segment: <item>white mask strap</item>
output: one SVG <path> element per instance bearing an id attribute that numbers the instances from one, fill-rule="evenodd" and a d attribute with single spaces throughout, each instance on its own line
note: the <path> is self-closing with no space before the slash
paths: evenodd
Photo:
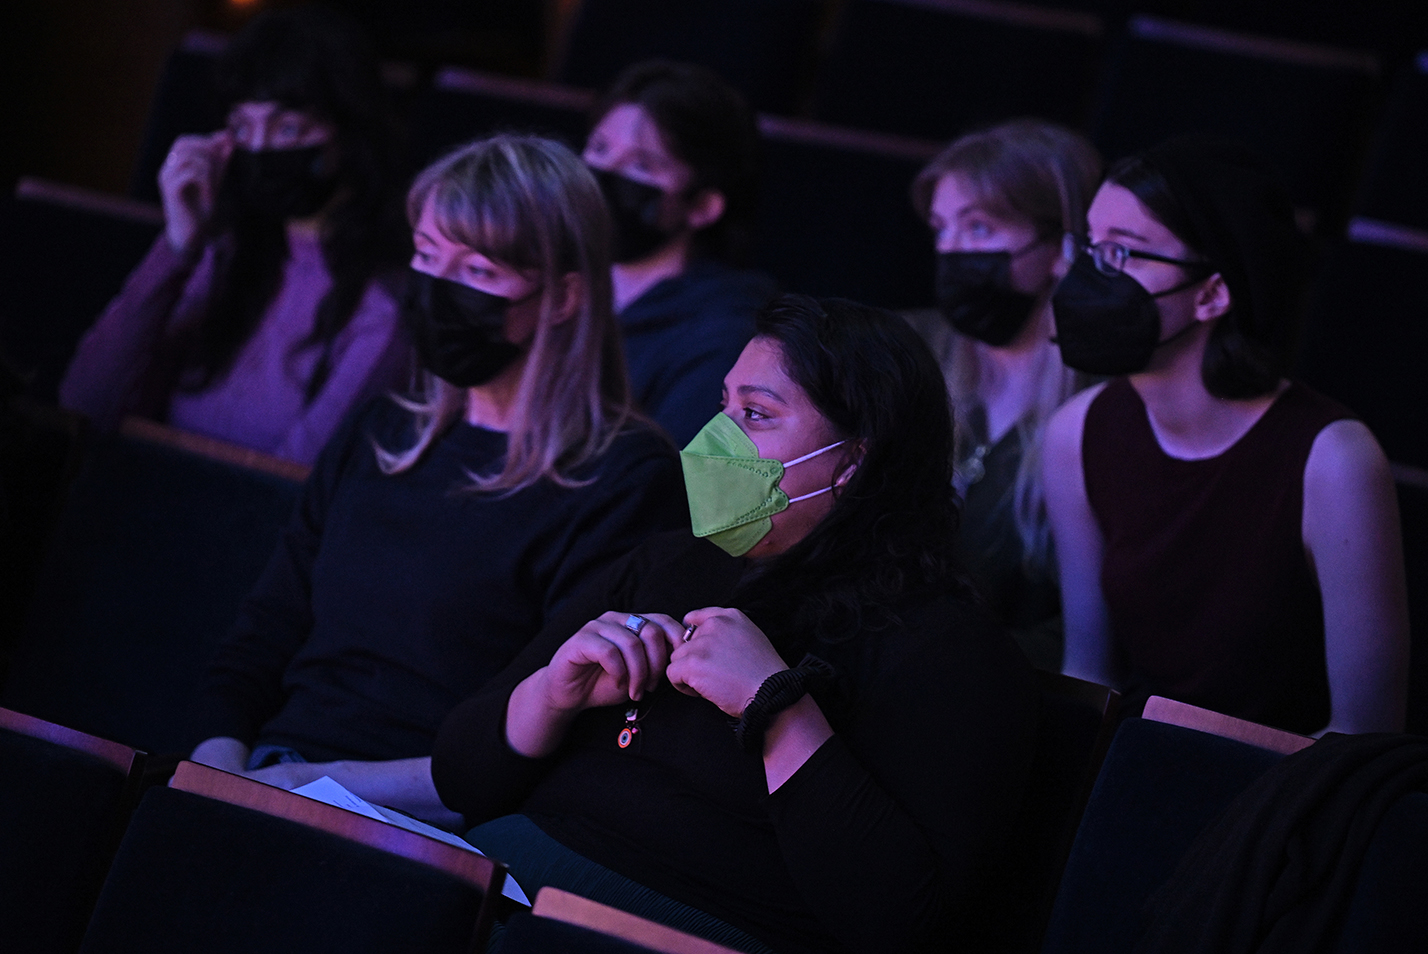
<path id="1" fill-rule="evenodd" d="M 842 445 L 846 441 L 839 441 L 787 462 L 783 462 L 783 467 L 787 468 L 808 460 L 820 455 L 827 451 Z"/>
<path id="2" fill-rule="evenodd" d="M 833 488 L 829 486 L 813 492 L 789 499 L 789 504 L 818 496 L 822 494 L 830 492 Z"/>

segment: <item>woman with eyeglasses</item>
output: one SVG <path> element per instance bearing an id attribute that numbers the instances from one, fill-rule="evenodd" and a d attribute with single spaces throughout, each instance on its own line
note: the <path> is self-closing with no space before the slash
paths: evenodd
<path id="1" fill-rule="evenodd" d="M 1068 263 L 1063 254 L 1063 235 L 1084 232 L 1086 209 L 1099 181 L 1102 166 L 1094 147 L 1076 132 L 1041 120 L 1022 119 L 974 132 L 957 139 L 923 169 L 911 187 L 913 205 L 933 230 L 938 257 L 936 293 L 941 319 L 924 324 L 912 316 L 942 364 L 957 421 L 955 484 L 964 501 L 957 552 L 975 576 L 990 604 L 1037 667 L 1059 670 L 1062 652 L 1059 596 L 1041 476 L 1041 450 L 1045 425 L 1055 411 L 1087 382 L 1065 365 L 1052 341 L 1050 296 Z"/>
<path id="2" fill-rule="evenodd" d="M 1383 453 L 1367 428 L 1340 405 L 1283 376 L 1284 353 L 1297 318 L 1307 252 L 1287 199 L 1258 158 L 1237 144 L 1180 138 L 1113 165 L 1089 209 L 1089 239 L 1052 298 L 1057 339 L 1067 365 L 1115 379 L 1074 397 L 1050 422 L 1045 461 L 1047 500 L 1060 566 L 1066 633 L 1066 672 L 1123 689 L 1132 713 L 1153 693 L 1300 733 L 1402 730 L 1405 717 L 1408 639 L 1404 570 L 1394 488 Z"/>

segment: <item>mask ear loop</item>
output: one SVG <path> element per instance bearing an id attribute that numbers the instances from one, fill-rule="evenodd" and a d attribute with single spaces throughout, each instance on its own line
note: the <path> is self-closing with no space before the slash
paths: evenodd
<path id="1" fill-rule="evenodd" d="M 842 445 L 847 442 L 841 440 L 783 464 L 785 468 L 801 463 Z M 812 498 L 831 491 L 833 486 L 828 487 L 789 499 L 789 504 Z"/>
<path id="2" fill-rule="evenodd" d="M 846 441 L 841 440 L 821 448 L 790 461 L 781 463 L 783 467 L 787 468 L 808 460 L 846 443 Z"/>

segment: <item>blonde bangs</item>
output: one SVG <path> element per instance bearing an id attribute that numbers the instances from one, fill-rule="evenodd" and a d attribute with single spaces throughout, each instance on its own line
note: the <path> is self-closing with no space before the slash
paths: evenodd
<path id="1" fill-rule="evenodd" d="M 634 414 L 620 341 L 611 305 L 610 260 L 611 228 L 603 197 L 585 163 L 560 144 L 532 137 L 497 136 L 463 146 L 419 174 L 408 195 L 407 213 L 414 226 L 429 202 L 441 235 L 506 266 L 536 273 L 541 289 L 540 316 L 513 407 L 505 459 L 498 472 L 470 475 L 474 490 L 514 492 L 545 478 L 565 487 L 577 484 L 570 471 L 602 454 Z M 424 398 L 403 405 L 416 416 L 421 436 L 414 448 L 396 455 L 378 450 L 385 469 L 392 473 L 413 466 L 436 438 L 459 419 L 455 389 L 428 375 Z M 583 293 L 575 316 L 557 322 L 564 275 L 579 275 Z"/>

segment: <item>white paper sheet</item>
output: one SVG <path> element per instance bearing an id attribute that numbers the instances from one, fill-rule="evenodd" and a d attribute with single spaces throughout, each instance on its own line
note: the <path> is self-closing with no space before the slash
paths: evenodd
<path id="1" fill-rule="evenodd" d="M 374 805 L 357 796 L 329 777 L 324 777 L 293 790 L 294 793 L 412 831 L 438 840 L 453 846 L 484 855 L 479 849 L 454 834 L 389 809 Z M 509 874 L 504 881 L 503 895 L 527 907 L 532 905 L 525 893 Z"/>

